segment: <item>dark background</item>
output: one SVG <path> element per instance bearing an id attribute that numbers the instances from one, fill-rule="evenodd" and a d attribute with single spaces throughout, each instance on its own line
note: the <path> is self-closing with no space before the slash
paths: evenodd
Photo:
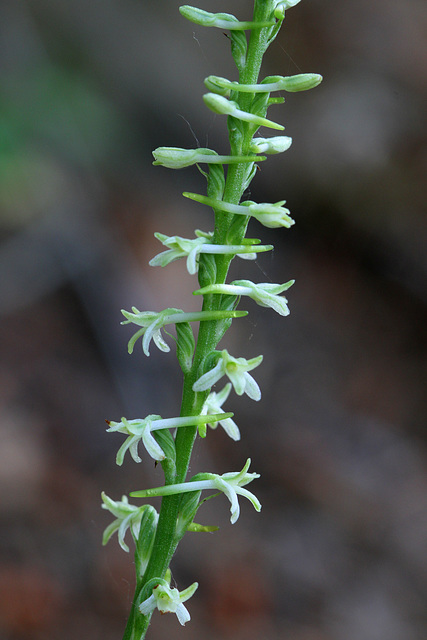
<path id="1" fill-rule="evenodd" d="M 250 316 L 235 323 L 221 345 L 238 357 L 266 356 L 255 374 L 264 394 L 260 403 L 232 396 L 224 407 L 235 412 L 243 440 L 235 444 L 219 429 L 196 443 L 191 472 L 239 470 L 249 455 L 261 477 L 252 487 L 264 506 L 259 516 L 245 500 L 238 524 L 229 524 L 229 503 L 223 498 L 208 502 L 197 518 L 222 527 L 216 535 L 187 534 L 172 564 L 173 576 L 180 590 L 197 579 L 201 587 L 188 605 L 193 620 L 182 630 L 175 616 L 155 616 L 149 637 L 297 640 L 424 640 L 427 635 L 427 474 L 426 461 L 427 359 L 427 221 L 425 208 L 427 43 L 425 0 L 305 1 L 289 11 L 281 33 L 266 56 L 263 74 L 323 73 L 325 82 L 313 92 L 287 95 L 285 105 L 271 108 L 269 116 L 283 123 L 294 141 L 291 150 L 264 163 L 251 186 L 254 201 L 286 200 L 297 223 L 291 230 L 272 231 L 251 222 L 250 234 L 276 246 L 253 264 L 236 260 L 229 277 L 278 282 L 297 279 L 289 294 L 291 316 L 286 319 L 245 300 Z M 162 249 L 153 237 L 154 231 L 191 237 L 194 228 L 212 229 L 211 212 L 180 197 L 183 190 L 202 191 L 203 180 L 195 168 L 177 172 L 151 166 L 151 150 L 157 146 L 208 146 L 227 153 L 225 118 L 214 115 L 202 106 L 203 78 L 211 73 L 236 79 L 226 36 L 219 30 L 200 28 L 180 18 L 177 1 L 89 0 L 2 0 L 0 7 L 0 507 L 0 634 L 1 640 L 120 639 L 133 592 L 132 556 L 122 552 L 115 539 L 102 549 L 102 531 L 112 518 L 100 509 L 101 489 L 114 498 L 162 482 L 147 455 L 139 466 L 128 457 L 122 469 L 113 462 L 122 437 L 105 433 L 104 419 L 178 414 L 181 380 L 174 353 L 126 354 L 130 328 L 120 326 L 120 309 L 162 310 L 166 305 L 195 310 L 200 302 L 190 296 L 197 283 L 179 262 L 164 269 L 148 267 L 147 261 Z M 219 3 L 205 0 L 198 6 L 251 19 L 250 0 Z"/>

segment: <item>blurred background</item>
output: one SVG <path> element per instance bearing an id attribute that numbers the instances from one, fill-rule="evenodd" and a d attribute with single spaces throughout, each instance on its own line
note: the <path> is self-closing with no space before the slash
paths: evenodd
<path id="1" fill-rule="evenodd" d="M 264 506 L 260 516 L 245 501 L 238 524 L 231 526 L 227 500 L 210 500 L 199 514 L 199 522 L 221 525 L 219 533 L 186 535 L 171 567 L 180 590 L 197 579 L 201 587 L 189 604 L 192 620 L 183 630 L 174 616 L 155 616 L 149 638 L 306 640 L 420 640 L 427 638 L 427 265 L 426 168 L 427 15 L 425 1 L 310 0 L 289 10 L 281 33 L 266 56 L 263 74 L 323 73 L 325 82 L 313 92 L 286 95 L 286 104 L 270 108 L 270 117 L 284 123 L 294 143 L 288 152 L 263 163 L 250 189 L 255 201 L 286 201 L 297 223 L 291 230 L 271 231 L 251 222 L 250 234 L 276 246 L 253 263 L 236 260 L 229 277 L 278 282 L 297 279 L 288 296 L 292 315 L 284 319 L 245 300 L 250 316 L 235 323 L 220 345 L 239 357 L 266 356 L 256 375 L 264 394 L 260 403 L 232 397 L 224 408 L 234 410 L 243 438 L 236 444 L 219 430 L 196 443 L 191 472 L 240 470 L 249 454 L 261 478 L 253 488 Z M 203 191 L 203 179 L 195 168 L 174 172 L 150 164 L 155 146 L 206 146 L 227 153 L 225 118 L 209 113 L 202 103 L 203 79 L 210 73 L 236 79 L 226 36 L 219 30 L 199 28 L 180 17 L 176 0 L 1 0 L 0 11 L 0 639 L 5 640 L 121 639 L 133 592 L 133 562 L 114 540 L 102 549 L 101 534 L 112 518 L 100 509 L 101 489 L 113 498 L 163 481 L 147 455 L 139 466 L 128 459 L 120 470 L 113 461 L 123 436 L 106 434 L 104 419 L 143 417 L 152 412 L 171 418 L 179 412 L 180 377 L 173 353 L 126 354 L 131 328 L 120 326 L 120 309 L 160 310 L 167 306 L 197 310 L 196 281 L 180 262 L 164 269 L 147 267 L 148 260 L 161 250 L 154 231 L 191 237 L 194 228 L 212 229 L 211 212 L 180 197 L 182 190 Z M 201 0 L 197 6 L 250 19 L 252 2 Z"/>

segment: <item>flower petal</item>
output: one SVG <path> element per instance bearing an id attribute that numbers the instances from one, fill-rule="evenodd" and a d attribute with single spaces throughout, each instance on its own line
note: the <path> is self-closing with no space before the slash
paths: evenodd
<path id="1" fill-rule="evenodd" d="M 224 374 L 224 364 L 222 359 L 220 359 L 214 368 L 204 374 L 194 383 L 192 388 L 194 392 L 198 392 L 206 390 L 211 388 Z"/>
<path id="2" fill-rule="evenodd" d="M 259 386 L 253 377 L 249 373 L 245 372 L 244 374 L 245 384 L 245 392 L 252 400 L 259 401 L 261 398 L 261 392 Z"/>

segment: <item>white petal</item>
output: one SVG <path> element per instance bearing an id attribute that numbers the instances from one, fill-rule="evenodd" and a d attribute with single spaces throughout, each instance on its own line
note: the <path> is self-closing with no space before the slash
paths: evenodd
<path id="1" fill-rule="evenodd" d="M 151 596 L 140 604 L 139 607 L 140 612 L 144 615 L 147 615 L 151 613 L 156 607 L 156 601 L 154 595 L 151 595 Z"/>
<path id="2" fill-rule="evenodd" d="M 179 623 L 184 626 L 191 618 L 189 613 L 185 606 L 181 603 L 177 606 L 176 611 L 176 613 Z"/>
<path id="3" fill-rule="evenodd" d="M 147 451 L 152 458 L 156 460 L 160 461 L 164 460 L 166 456 L 164 452 L 152 435 L 149 428 L 149 424 L 143 432 L 142 439 L 143 443 Z"/>
<path id="4" fill-rule="evenodd" d="M 235 371 L 230 371 L 226 370 L 227 375 L 231 382 L 237 395 L 242 396 L 245 391 L 246 383 L 244 377 L 245 373 L 238 369 Z"/>
<path id="5" fill-rule="evenodd" d="M 257 383 L 253 377 L 247 372 L 244 373 L 245 383 L 245 392 L 252 400 L 259 401 L 261 398 L 261 392 L 259 387 Z"/>
<path id="6" fill-rule="evenodd" d="M 222 359 L 220 359 L 215 367 L 211 370 L 201 376 L 193 385 L 192 389 L 196 392 L 203 391 L 211 388 L 224 374 L 224 364 Z"/>
<path id="7" fill-rule="evenodd" d="M 239 429 L 237 425 L 231 418 L 228 418 L 220 421 L 220 424 L 223 428 L 227 435 L 235 441 L 239 441 L 240 439 L 240 433 Z"/>

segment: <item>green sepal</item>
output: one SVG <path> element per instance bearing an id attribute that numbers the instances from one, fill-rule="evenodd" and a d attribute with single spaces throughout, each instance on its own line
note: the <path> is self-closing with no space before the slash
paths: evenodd
<path id="1" fill-rule="evenodd" d="M 145 509 L 142 516 L 138 538 L 136 542 L 135 556 L 136 572 L 138 577 L 142 578 L 148 564 L 151 554 L 154 542 L 157 527 L 158 515 L 154 507 L 150 505 L 145 505 Z"/>
<path id="2" fill-rule="evenodd" d="M 231 53 L 237 68 L 240 74 L 244 69 L 246 64 L 247 48 L 247 40 L 246 35 L 244 31 L 230 31 L 231 47 Z"/>
<path id="3" fill-rule="evenodd" d="M 203 525 L 193 522 L 187 527 L 187 531 L 192 532 L 214 532 L 219 530 L 219 526 L 209 525 Z"/>
<path id="4" fill-rule="evenodd" d="M 212 254 L 201 254 L 199 258 L 199 262 L 198 279 L 201 287 L 215 282 L 217 270 L 216 265 L 215 256 Z"/>
<path id="5" fill-rule="evenodd" d="M 195 338 L 190 323 L 186 322 L 175 324 L 176 329 L 177 357 L 181 368 L 184 374 L 190 371 L 192 364 L 195 345 Z"/>

